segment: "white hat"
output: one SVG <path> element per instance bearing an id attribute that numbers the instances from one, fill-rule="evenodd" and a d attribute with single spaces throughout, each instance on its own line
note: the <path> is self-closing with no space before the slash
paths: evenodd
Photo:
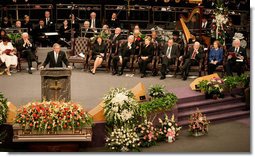
<path id="1" fill-rule="evenodd" d="M 244 37 L 242 33 L 235 33 L 234 37 L 232 38 L 235 39 L 240 39 L 238 40 L 244 39 Z"/>

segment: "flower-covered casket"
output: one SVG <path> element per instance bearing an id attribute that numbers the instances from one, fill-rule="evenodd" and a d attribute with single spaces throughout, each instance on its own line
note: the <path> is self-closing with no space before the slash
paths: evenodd
<path id="1" fill-rule="evenodd" d="M 91 127 L 92 123 L 92 119 L 88 113 L 82 108 L 80 104 L 69 102 L 45 101 L 41 102 L 37 102 L 29 103 L 27 105 L 20 107 L 17 111 L 17 115 L 15 119 L 15 124 L 13 125 L 14 133 L 14 142 L 42 141 L 91 141 L 92 137 L 92 129 Z"/>

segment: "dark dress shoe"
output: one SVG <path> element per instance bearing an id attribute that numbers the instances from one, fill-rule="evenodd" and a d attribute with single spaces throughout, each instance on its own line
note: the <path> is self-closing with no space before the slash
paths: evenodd
<path id="1" fill-rule="evenodd" d="M 43 62 L 39 62 L 38 60 L 37 64 L 39 65 Z"/>
<path id="2" fill-rule="evenodd" d="M 28 71 L 29 74 L 32 74 L 32 70 L 30 68 Z"/>
<path id="3" fill-rule="evenodd" d="M 160 79 L 160 80 L 164 80 L 166 77 L 165 76 L 161 76 Z"/>
<path id="4" fill-rule="evenodd" d="M 91 72 L 94 76 L 96 74 L 91 71 L 93 70 L 90 70 L 90 74 Z"/>
<path id="5" fill-rule="evenodd" d="M 123 74 L 122 70 L 121 72 L 119 72 L 118 76 L 124 75 Z"/>
<path id="6" fill-rule="evenodd" d="M 114 71 L 113 70 L 112 75 L 116 75 L 117 73 L 118 72 Z"/>
<path id="7" fill-rule="evenodd" d="M 187 80 L 187 78 L 185 75 L 182 80 L 185 80 L 183 81 Z"/>

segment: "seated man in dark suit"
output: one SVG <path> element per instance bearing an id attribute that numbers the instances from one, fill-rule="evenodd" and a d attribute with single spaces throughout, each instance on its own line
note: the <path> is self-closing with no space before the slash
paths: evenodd
<path id="1" fill-rule="evenodd" d="M 85 38 L 90 38 L 94 36 L 94 32 L 90 27 L 89 29 L 90 22 L 89 21 L 85 21 L 84 24 L 84 31 L 82 36 L 87 37 Z"/>
<path id="2" fill-rule="evenodd" d="M 54 32 L 55 30 L 55 25 L 53 21 L 50 17 L 50 12 L 49 11 L 45 11 L 45 16 L 44 21 L 47 33 L 48 32 Z"/>
<path id="3" fill-rule="evenodd" d="M 28 63 L 28 73 L 31 74 L 32 74 L 31 67 L 32 69 L 32 61 L 34 60 L 38 63 L 36 64 L 40 64 L 35 56 L 34 51 L 35 53 L 35 48 L 31 39 L 29 39 L 29 37 L 28 32 L 27 34 L 26 32 L 22 34 L 22 39 L 20 39 L 17 43 L 17 50 L 19 51 L 22 58 L 26 58 Z"/>
<path id="4" fill-rule="evenodd" d="M 132 35 L 131 34 L 128 38 L 128 42 L 127 42 L 121 46 L 120 51 L 119 49 L 119 54 L 118 56 L 114 56 L 113 61 L 113 70 L 112 74 L 114 75 L 117 74 L 119 72 L 119 75 L 119 76 L 123 74 L 123 71 L 128 61 L 130 60 L 130 56 L 134 54 L 135 50 L 134 40 L 134 36 Z M 120 73 L 118 69 L 118 62 L 120 62 L 121 66 L 121 68 Z"/>
<path id="5" fill-rule="evenodd" d="M 43 20 L 44 19 L 40 19 L 39 21 L 39 25 L 34 29 L 34 35 L 33 39 L 38 42 L 41 43 L 43 47 L 47 46 L 49 42 L 48 43 L 48 38 L 46 37 L 44 33 L 46 33 L 47 30 L 46 29 L 45 24 Z"/>
<path id="6" fill-rule="evenodd" d="M 166 74 L 167 69 L 169 66 L 170 65 L 175 64 L 176 59 L 179 55 L 180 52 L 179 51 L 178 45 L 174 44 L 173 39 L 169 39 L 167 45 L 164 46 L 163 49 L 160 50 L 160 56 L 162 60 L 161 74 L 161 78 L 160 79 L 162 80 L 166 78 L 165 76 Z"/>
<path id="7" fill-rule="evenodd" d="M 69 63 L 67 58 L 65 52 L 61 51 L 61 48 L 59 44 L 55 43 L 53 46 L 53 51 L 48 52 L 47 56 L 43 64 L 40 68 L 41 69 L 45 68 L 46 65 L 49 64 L 49 67 L 52 68 L 58 67 L 59 68 L 63 67 L 63 61 L 66 66 L 67 67 L 71 69 L 71 66 L 69 66 Z"/>
<path id="8" fill-rule="evenodd" d="M 109 40 L 110 40 L 112 44 L 112 48 L 111 52 L 112 52 L 110 57 L 109 58 L 109 66 L 110 68 L 111 60 L 114 56 L 118 55 L 116 51 L 117 47 L 117 45 L 119 42 L 119 41 L 123 39 L 123 35 L 122 37 L 121 32 L 122 31 L 118 26 L 115 30 L 115 33 L 110 35 Z"/>
<path id="9" fill-rule="evenodd" d="M 181 55 L 179 59 L 182 60 L 182 59 L 184 60 L 184 64 L 182 68 L 182 74 L 183 80 L 186 80 L 188 76 L 190 68 L 193 65 L 198 65 L 200 60 L 202 57 L 202 51 L 204 51 L 200 48 L 200 44 L 199 42 L 195 42 L 193 46 L 193 48 L 189 49 L 189 50 L 186 55 L 182 56 Z"/>
<path id="10" fill-rule="evenodd" d="M 232 74 L 233 69 L 236 69 L 237 75 L 239 76 L 243 73 L 244 73 L 243 67 L 245 64 L 246 58 L 247 58 L 246 54 L 246 50 L 240 46 L 240 41 L 239 39 L 235 39 L 233 42 L 233 47 L 231 47 L 228 51 L 228 55 L 226 66 L 226 71 L 228 76 L 233 76 L 233 72 Z"/>
<path id="11" fill-rule="evenodd" d="M 94 12 L 93 11 L 90 15 L 90 22 L 89 20 L 90 24 L 90 28 L 95 32 L 97 32 L 97 28 L 101 28 L 101 22 L 97 19 L 96 18 L 96 13 Z"/>

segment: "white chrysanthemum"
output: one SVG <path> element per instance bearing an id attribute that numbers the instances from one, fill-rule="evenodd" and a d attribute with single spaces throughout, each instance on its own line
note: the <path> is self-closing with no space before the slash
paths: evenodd
<path id="1" fill-rule="evenodd" d="M 124 93 L 118 93 L 118 95 L 117 93 L 113 99 L 112 97 L 111 103 L 116 104 L 120 104 L 120 105 L 124 104 L 125 101 L 128 101 L 129 97 L 128 99 L 128 95 L 127 97 Z"/>

